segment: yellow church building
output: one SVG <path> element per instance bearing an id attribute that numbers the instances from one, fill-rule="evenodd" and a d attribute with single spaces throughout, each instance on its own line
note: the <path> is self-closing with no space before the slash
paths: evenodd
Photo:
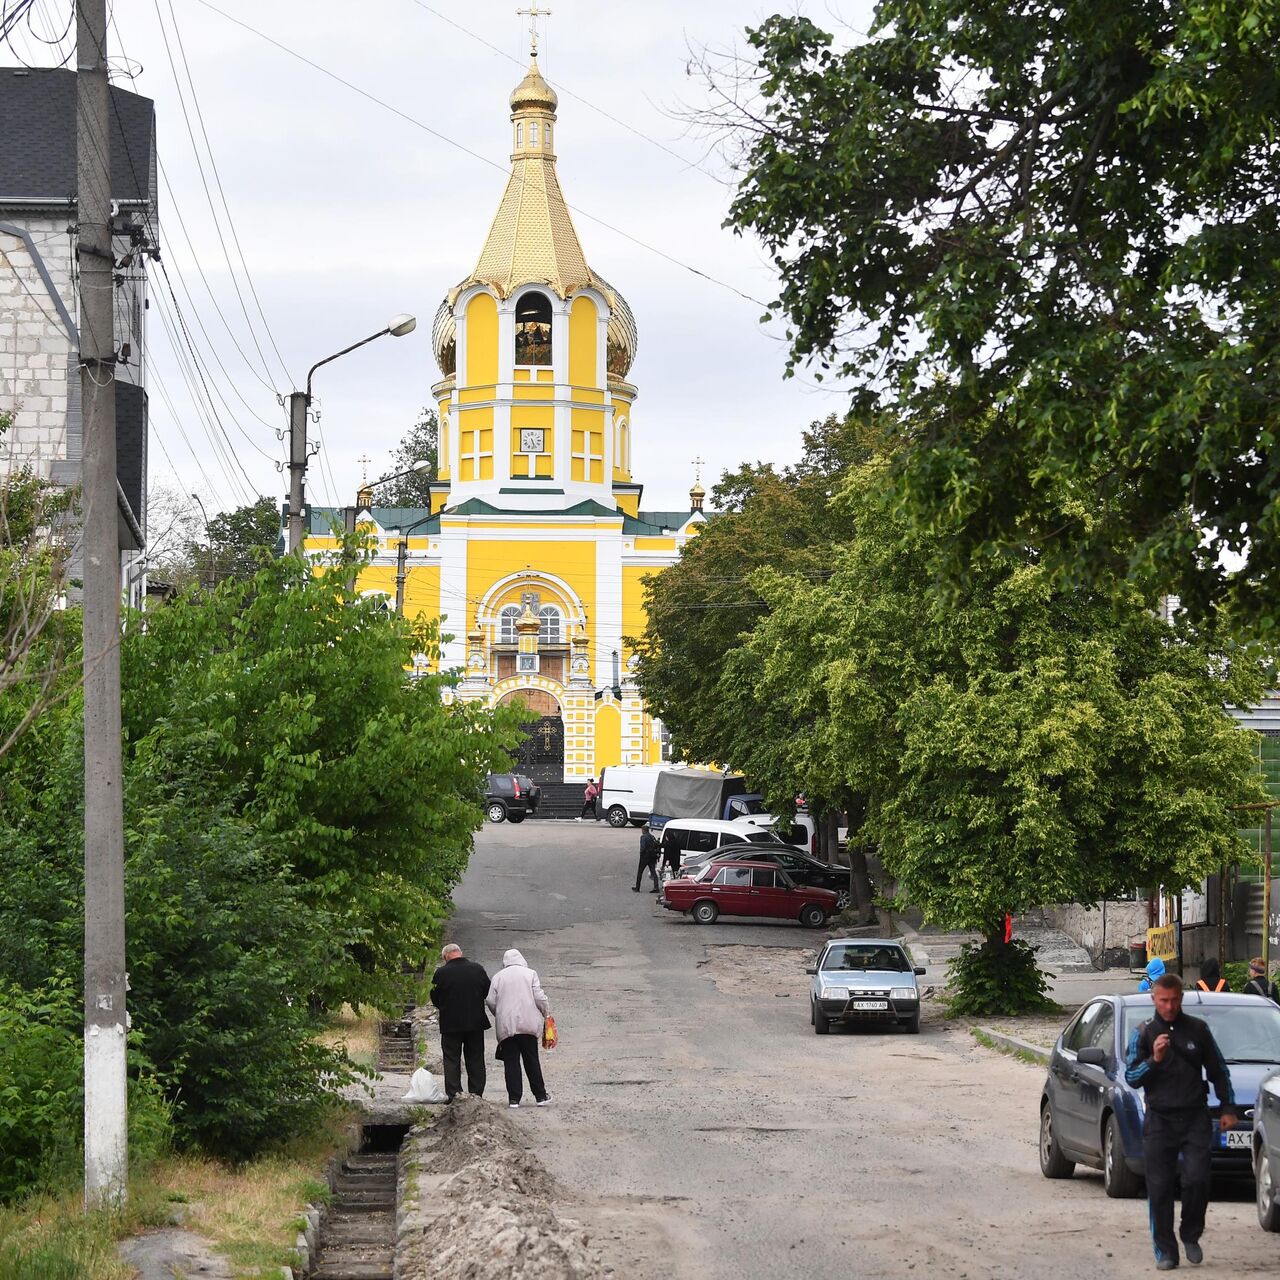
<path id="1" fill-rule="evenodd" d="M 672 563 L 702 521 L 702 488 L 695 484 L 687 511 L 645 511 L 631 467 L 637 387 L 627 379 L 637 351 L 637 324 L 623 295 L 589 267 L 556 176 L 557 96 L 538 71 L 536 53 L 527 74 L 511 95 L 512 170 L 476 267 L 446 295 L 434 320 L 432 345 L 441 376 L 431 389 L 439 421 L 439 460 L 429 509 L 379 508 L 368 490 L 358 520 L 376 541 L 376 556 L 358 579 L 358 590 L 395 596 L 399 543 L 406 541 L 403 594 L 405 612 L 443 618 L 442 666 L 461 673 L 455 697 L 492 706 L 521 698 L 536 716 L 520 758 L 521 767 L 544 783 L 584 781 L 608 765 L 653 763 L 662 757 L 662 726 L 647 714 L 633 678 L 634 661 L 626 639 L 644 631 L 642 578 Z M 330 511 L 313 509 L 307 550 L 332 546 Z"/>

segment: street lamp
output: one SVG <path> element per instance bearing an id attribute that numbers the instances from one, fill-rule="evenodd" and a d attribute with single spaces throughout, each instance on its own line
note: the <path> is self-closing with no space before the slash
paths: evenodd
<path id="1" fill-rule="evenodd" d="M 201 511 L 204 522 L 206 535 L 206 543 L 208 547 L 209 563 L 209 570 L 207 588 L 211 589 L 214 583 L 213 547 L 208 516 L 202 499 L 194 492 L 189 495 L 198 505 Z"/>
<path id="2" fill-rule="evenodd" d="M 300 548 L 303 538 L 304 482 L 307 460 L 306 422 L 312 398 L 311 387 L 312 378 L 317 369 L 383 336 L 404 337 L 416 328 L 416 320 L 412 315 L 401 314 L 394 317 L 385 328 L 317 362 L 308 371 L 305 392 L 293 392 L 290 396 L 290 474 L 288 551 L 292 554 Z"/>

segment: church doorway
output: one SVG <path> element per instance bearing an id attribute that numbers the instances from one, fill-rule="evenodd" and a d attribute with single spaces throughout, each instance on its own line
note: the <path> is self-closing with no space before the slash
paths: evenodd
<path id="1" fill-rule="evenodd" d="M 501 700 L 502 704 L 518 700 L 525 703 L 532 714 L 523 726 L 525 736 L 516 751 L 516 771 L 527 775 L 541 787 L 559 787 L 564 781 L 564 724 L 559 705 L 554 696 L 542 690 L 524 689 L 508 694 Z"/>

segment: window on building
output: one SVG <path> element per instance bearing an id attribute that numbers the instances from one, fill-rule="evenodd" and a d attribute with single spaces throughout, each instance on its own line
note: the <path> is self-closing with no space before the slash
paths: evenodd
<path id="1" fill-rule="evenodd" d="M 520 365 L 549 366 L 552 362 L 552 311 L 549 297 L 539 292 L 531 292 L 523 295 L 517 304 L 515 319 L 515 364 Z"/>
<path id="2" fill-rule="evenodd" d="M 517 149 L 523 147 L 523 122 L 517 122 L 515 128 L 515 141 Z"/>
<path id="3" fill-rule="evenodd" d="M 516 605 L 509 605 L 502 609 L 499 616 L 499 642 L 505 644 L 517 643 L 516 621 L 520 613 L 520 607 Z"/>
<path id="4" fill-rule="evenodd" d="M 532 148 L 538 148 L 538 133 L 539 127 L 537 121 L 531 121 L 529 126 L 530 144 Z"/>
<path id="5" fill-rule="evenodd" d="M 549 122 L 545 127 L 544 136 L 544 147 L 549 150 L 552 145 L 552 126 Z"/>
<path id="6" fill-rule="evenodd" d="M 539 613 L 540 624 L 539 635 L 539 643 L 544 644 L 560 644 L 562 639 L 562 615 L 556 606 L 548 605 L 540 608 Z"/>

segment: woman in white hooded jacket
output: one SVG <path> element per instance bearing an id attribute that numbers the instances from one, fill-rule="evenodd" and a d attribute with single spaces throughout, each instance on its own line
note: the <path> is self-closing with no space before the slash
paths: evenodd
<path id="1" fill-rule="evenodd" d="M 504 953 L 503 967 L 492 979 L 485 1005 L 494 1015 L 499 1058 L 503 1061 L 510 1108 L 519 1108 L 523 1095 L 522 1064 L 538 1106 L 546 1106 L 551 1100 L 546 1090 L 539 1059 L 539 1045 L 545 1017 L 550 1013 L 550 1006 L 536 972 L 529 968 L 520 950 L 510 949 Z"/>

